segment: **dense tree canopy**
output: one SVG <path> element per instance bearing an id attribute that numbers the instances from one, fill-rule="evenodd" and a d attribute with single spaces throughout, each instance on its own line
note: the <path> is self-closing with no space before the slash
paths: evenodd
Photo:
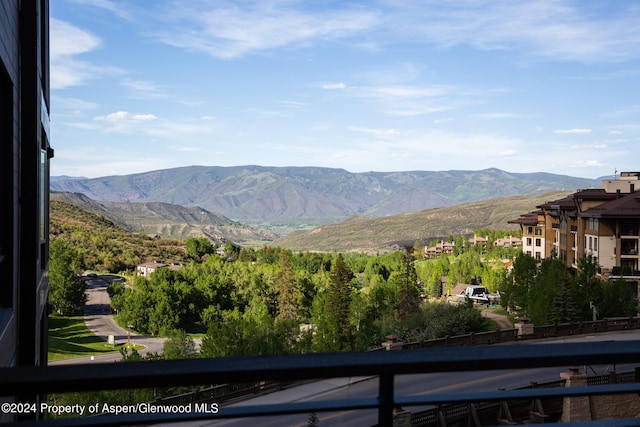
<path id="1" fill-rule="evenodd" d="M 65 315 L 72 315 L 81 312 L 83 306 L 86 301 L 86 296 L 85 292 L 86 286 L 85 282 L 79 280 L 78 274 L 82 271 L 83 263 L 81 256 L 76 248 L 64 239 L 57 239 L 50 245 L 49 280 L 50 284 L 49 297 L 49 301 L 53 306 L 54 310 L 60 314 Z"/>
<path id="2" fill-rule="evenodd" d="M 541 325 L 593 319 L 594 311 L 597 318 L 635 315 L 637 311 L 637 300 L 630 287 L 623 279 L 604 281 L 597 277 L 597 264 L 591 256 L 578 260 L 576 272 L 567 270 L 565 262 L 558 258 L 546 258 L 538 265 L 532 257 L 520 253 L 515 260 L 513 270 L 505 276 L 500 287 L 502 306 L 515 313 L 527 316 L 535 324 Z"/>

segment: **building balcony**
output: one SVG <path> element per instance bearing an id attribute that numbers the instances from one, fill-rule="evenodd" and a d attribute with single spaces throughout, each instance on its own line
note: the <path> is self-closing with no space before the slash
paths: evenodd
<path id="1" fill-rule="evenodd" d="M 393 384 L 400 375 L 502 371 L 517 369 L 535 370 L 539 368 L 629 364 L 640 367 L 640 341 L 610 341 L 605 347 L 599 342 L 433 348 L 409 350 L 233 358 L 205 359 L 118 363 L 107 366 L 86 365 L 0 369 L 0 395 L 9 396 L 19 394 L 21 401 L 30 395 L 34 396 L 55 393 L 121 389 L 125 387 L 162 387 L 264 381 L 306 381 L 316 379 L 371 377 L 378 383 L 372 396 L 344 397 L 337 400 L 308 400 L 265 405 L 249 404 L 238 406 L 218 405 L 215 413 L 178 411 L 111 414 L 82 418 L 70 418 L 16 423 L 16 425 L 55 426 L 77 426 L 82 425 L 103 426 L 142 425 L 206 420 L 210 422 L 223 419 L 348 411 L 356 411 L 375 415 L 375 422 L 358 425 L 392 426 L 400 408 L 407 409 L 419 406 L 437 406 L 454 403 L 475 407 L 477 402 L 507 402 L 521 400 L 536 402 L 540 399 L 563 398 L 583 398 L 587 396 L 620 395 L 623 400 L 626 393 L 636 397 L 640 392 L 640 382 L 603 384 L 590 386 L 514 389 L 497 388 L 483 391 L 473 387 L 457 392 L 449 391 L 448 387 L 425 394 L 402 395 Z M 609 419 L 581 424 L 591 426 L 639 425 L 637 419 L 615 420 Z M 424 379 L 424 390 L 430 390 L 429 382 Z"/>
<path id="2" fill-rule="evenodd" d="M 616 278 L 620 277 L 624 278 L 629 277 L 629 278 L 640 277 L 640 270 L 637 270 L 630 266 L 624 266 L 620 267 L 619 266 L 611 268 L 609 276 Z"/>
<path id="3" fill-rule="evenodd" d="M 634 239 L 622 239 L 621 244 L 620 254 L 623 256 L 638 256 L 638 238 Z"/>

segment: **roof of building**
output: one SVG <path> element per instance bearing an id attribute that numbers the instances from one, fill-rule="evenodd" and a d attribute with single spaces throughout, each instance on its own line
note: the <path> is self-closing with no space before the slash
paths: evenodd
<path id="1" fill-rule="evenodd" d="M 155 261 L 153 262 L 147 262 L 139 264 L 138 267 L 151 268 L 165 267 L 169 264 L 156 262 Z"/>
<path id="2" fill-rule="evenodd" d="M 542 212 L 536 211 L 521 215 L 520 218 L 509 220 L 508 223 L 513 224 L 518 224 L 530 226 L 536 226 L 538 223 L 538 214 Z"/>
<path id="3" fill-rule="evenodd" d="M 581 213 L 581 217 L 604 218 L 640 218 L 640 191 L 628 194 L 622 194 L 613 200 L 596 207 L 591 208 Z"/>
<path id="4" fill-rule="evenodd" d="M 536 207 L 542 209 L 571 209 L 576 207 L 576 202 L 572 194 L 564 198 L 552 201 L 546 202 Z"/>

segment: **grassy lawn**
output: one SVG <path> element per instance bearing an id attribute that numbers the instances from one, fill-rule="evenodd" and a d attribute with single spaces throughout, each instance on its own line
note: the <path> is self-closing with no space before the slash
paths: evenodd
<path id="1" fill-rule="evenodd" d="M 118 351 L 123 344 L 112 346 L 95 335 L 91 331 L 86 328 L 82 316 L 74 317 L 49 317 L 48 354 L 48 360 L 52 361 L 70 358 L 87 356 Z"/>

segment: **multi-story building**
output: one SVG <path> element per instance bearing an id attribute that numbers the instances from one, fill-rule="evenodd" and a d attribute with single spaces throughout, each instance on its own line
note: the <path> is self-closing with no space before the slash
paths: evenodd
<path id="1" fill-rule="evenodd" d="M 455 247 L 455 242 L 449 242 L 441 241 L 435 244 L 437 245 L 431 247 L 425 246 L 424 250 L 424 254 L 425 258 L 435 258 L 439 256 L 443 253 L 450 255 L 454 253 Z"/>
<path id="2" fill-rule="evenodd" d="M 640 280 L 640 268 L 638 251 L 640 247 L 640 172 L 622 172 L 619 178 L 603 181 L 601 189 L 580 190 L 564 198 L 537 206 L 538 210 L 508 222 L 521 225 L 523 237 L 523 251 L 539 260 L 552 256 L 556 256 L 563 260 L 569 268 L 576 268 L 579 259 L 589 255 L 593 256 L 600 268 L 598 273 L 604 278 L 623 278 L 637 287 Z"/>
<path id="3" fill-rule="evenodd" d="M 544 214 L 542 210 L 539 211 L 528 213 L 515 220 L 509 221 L 511 223 L 520 224 L 522 231 L 522 248 L 523 252 L 530 256 L 534 257 L 539 261 L 545 258 L 549 252 L 546 247 L 546 242 L 549 240 L 545 238 L 545 233 Z"/>
<path id="4" fill-rule="evenodd" d="M 49 161 L 53 154 L 49 141 L 49 87 L 48 0 L 3 0 L 0 4 L 0 367 L 42 366 L 47 364 L 47 330 L 49 203 Z M 5 411 L 0 414 L 0 422 L 10 420 L 12 415 Z M 29 396 L 28 391 L 20 397 L 37 403 L 37 396 Z"/>

